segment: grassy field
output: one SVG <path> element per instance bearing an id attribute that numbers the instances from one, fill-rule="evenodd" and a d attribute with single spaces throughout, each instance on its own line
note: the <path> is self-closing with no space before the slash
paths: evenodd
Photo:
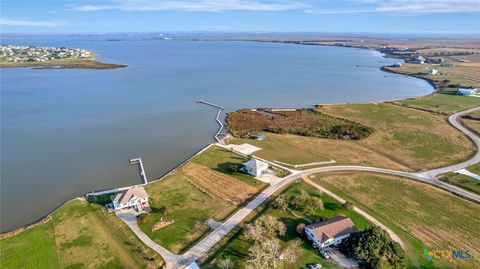
<path id="1" fill-rule="evenodd" d="M 228 170 L 228 164 L 241 164 L 245 159 L 218 147 L 212 147 L 193 159 L 183 167 L 164 179 L 145 186 L 150 198 L 150 204 L 152 208 L 166 207 L 167 213 L 163 216 L 157 213 L 151 213 L 151 219 L 145 223 L 139 223 L 142 230 L 153 240 L 175 253 L 180 253 L 211 229 L 204 223 L 210 219 L 217 221 L 223 220 L 244 202 L 263 188 L 266 185 L 242 173 L 233 173 Z M 158 222 L 162 217 L 164 221 L 174 220 L 172 224 L 153 232 L 151 229 L 154 223 Z M 221 190 L 219 183 L 225 184 Z"/>
<path id="2" fill-rule="evenodd" d="M 467 249 L 476 254 L 480 251 L 480 245 L 477 240 L 480 236 L 480 216 L 480 206 L 465 200 L 432 186 L 407 179 L 395 177 L 363 173 L 346 173 L 322 174 L 316 175 L 314 181 L 353 203 L 368 212 L 397 233 L 407 245 L 407 251 L 410 268 L 478 268 L 480 264 L 478 255 L 466 260 L 456 259 L 451 261 L 439 259 L 435 259 L 432 263 L 427 263 L 421 256 L 423 248 L 436 249 Z"/>
<path id="3" fill-rule="evenodd" d="M 313 215 L 310 215 L 298 210 L 293 211 L 299 216 L 307 218 L 311 220 L 315 220 L 331 218 L 337 215 L 345 215 L 352 219 L 358 229 L 364 229 L 371 224 L 356 213 L 343 208 L 333 199 L 323 194 L 319 194 L 317 190 L 302 181 L 299 181 L 287 187 L 282 193 L 288 197 L 293 196 L 298 196 L 301 190 L 307 191 L 310 195 L 314 195 L 319 197 L 323 200 L 325 209 L 323 210 L 317 209 Z M 242 234 L 242 230 L 240 228 L 235 235 L 203 264 L 201 268 L 214 268 L 213 261 L 217 259 L 229 258 L 236 263 L 236 268 L 244 268 L 248 253 L 248 250 L 251 244 Z M 299 237 L 295 230 L 296 226 L 301 223 L 306 223 L 306 221 L 293 215 L 287 211 L 284 211 L 272 208 L 267 205 L 254 216 L 251 221 L 262 215 L 271 215 L 284 222 L 286 226 L 287 230 L 286 234 L 280 238 L 285 243 Z M 308 263 L 321 263 L 324 268 L 337 268 L 334 264 L 321 258 L 316 250 L 312 248 L 310 244 L 304 240 L 300 254 L 296 263 L 285 268 L 306 268 Z"/>
<path id="4" fill-rule="evenodd" d="M 457 174 L 452 172 L 443 175 L 439 177 L 439 179 L 450 184 L 458 186 L 467 190 L 471 192 L 476 193 L 480 195 L 480 180 L 478 180 L 462 174 Z"/>
<path id="5" fill-rule="evenodd" d="M 480 105 L 480 98 L 474 97 L 461 96 L 455 95 L 450 92 L 446 92 L 444 93 L 437 93 L 430 95 L 422 97 L 414 98 L 410 98 L 403 100 L 399 101 L 400 104 L 413 107 L 435 111 L 442 112 L 451 113 L 460 111 L 476 106 Z"/>
<path id="6" fill-rule="evenodd" d="M 462 124 L 469 128 L 471 130 L 472 130 L 478 134 L 480 134 L 480 121 L 476 120 L 466 119 L 461 119 Z"/>
<path id="7" fill-rule="evenodd" d="M 480 163 L 476 163 L 478 164 L 475 164 L 471 166 L 467 167 L 467 171 L 468 170 L 473 173 L 480 175 Z"/>
<path id="8" fill-rule="evenodd" d="M 102 213 L 99 206 L 90 204 L 82 200 L 77 199 L 68 202 L 53 214 L 49 222 L 41 224 L 1 241 L 1 255 L 0 268 L 7 268 L 139 268 L 154 268 L 160 266 L 163 262 L 160 256 L 142 244 L 130 230 L 112 214 Z"/>
<path id="9" fill-rule="evenodd" d="M 331 159 L 336 160 L 338 164 L 346 164 L 365 165 L 390 168 L 400 170 L 418 170 L 438 167 L 458 162 L 467 158 L 474 152 L 474 146 L 468 138 L 447 123 L 444 116 L 435 115 L 431 113 L 388 104 L 374 104 L 327 105 L 320 108 L 322 112 L 336 116 L 359 122 L 374 129 L 374 133 L 367 138 L 360 140 L 325 139 L 285 134 L 280 135 L 269 133 L 264 141 L 258 141 L 250 139 L 231 139 L 230 144 L 250 143 L 263 149 L 253 154 L 269 160 L 275 160 L 295 164 L 325 161 Z"/>

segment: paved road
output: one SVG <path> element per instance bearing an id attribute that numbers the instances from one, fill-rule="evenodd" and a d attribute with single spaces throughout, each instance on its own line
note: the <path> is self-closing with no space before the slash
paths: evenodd
<path id="1" fill-rule="evenodd" d="M 181 256 L 170 253 L 146 236 L 138 227 L 138 225 L 131 223 L 126 224 L 148 245 L 162 255 L 167 263 L 167 268 L 181 268 L 202 257 L 226 235 L 245 219 L 248 215 L 274 193 L 295 180 L 301 177 L 316 173 L 336 171 L 361 171 L 379 173 L 410 178 L 416 180 L 431 184 L 458 195 L 476 202 L 480 203 L 480 196 L 443 182 L 436 179 L 436 175 L 464 168 L 480 161 L 480 152 L 478 152 L 470 159 L 461 163 L 441 168 L 415 173 L 406 172 L 374 167 L 360 166 L 334 166 L 314 168 L 301 171 L 283 168 L 292 172 L 292 174 L 273 184 L 263 191 L 244 207 L 239 210 L 235 213 L 220 226 L 200 241 Z M 476 107 L 451 115 L 448 119 L 453 126 L 464 133 L 480 148 L 480 138 L 463 126 L 458 121 L 458 117 L 462 115 L 467 114 L 479 109 L 480 107 Z"/>

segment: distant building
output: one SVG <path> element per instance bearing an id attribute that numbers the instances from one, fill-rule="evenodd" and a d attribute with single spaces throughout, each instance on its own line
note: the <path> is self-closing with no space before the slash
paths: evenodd
<path id="1" fill-rule="evenodd" d="M 402 63 L 395 63 L 391 66 L 396 67 L 401 67 Z"/>
<path id="2" fill-rule="evenodd" d="M 466 88 L 458 88 L 457 93 L 457 95 L 468 96 L 480 96 L 478 92 L 477 88 L 472 87 L 468 87 Z"/>
<path id="3" fill-rule="evenodd" d="M 424 64 L 425 62 L 425 58 L 421 56 L 417 55 L 419 56 L 414 56 L 412 60 L 414 63 L 419 64 Z"/>
<path id="4" fill-rule="evenodd" d="M 331 246 L 335 246 L 341 243 L 345 239 L 349 237 L 352 233 L 356 231 L 356 228 L 352 221 L 348 218 L 343 216 L 337 216 L 333 218 L 325 221 L 324 221 L 307 225 L 305 227 L 305 234 L 307 235 L 308 239 L 312 241 L 320 248 Z"/>
<path id="5" fill-rule="evenodd" d="M 444 67 L 454 67 L 455 65 L 451 63 L 442 63 L 441 66 Z"/>
<path id="6" fill-rule="evenodd" d="M 111 196 L 112 203 L 107 204 L 107 208 L 115 210 L 125 209 L 132 208 L 138 211 L 143 211 L 149 209 L 148 200 L 148 195 L 143 187 L 134 187 L 119 192 Z"/>
<path id="7" fill-rule="evenodd" d="M 429 75 L 437 75 L 438 74 L 438 70 L 434 69 L 430 69 L 429 71 Z"/>
<path id="8" fill-rule="evenodd" d="M 243 171 L 255 177 L 262 175 L 262 174 L 268 170 L 268 164 L 266 163 L 253 158 L 249 161 L 243 164 L 242 171 Z"/>

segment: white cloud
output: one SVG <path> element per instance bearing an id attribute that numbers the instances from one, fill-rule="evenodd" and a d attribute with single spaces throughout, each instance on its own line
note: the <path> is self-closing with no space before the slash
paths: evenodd
<path id="1" fill-rule="evenodd" d="M 283 1 L 279 0 L 273 1 L 247 0 L 182 0 L 178 1 L 170 0 L 163 1 L 141 0 L 117 0 L 116 2 L 111 1 L 107 4 L 101 4 L 97 5 L 93 4 L 78 6 L 73 8 L 73 10 L 82 11 L 112 10 L 135 11 L 150 11 L 171 10 L 194 11 L 201 11 L 216 12 L 232 10 L 257 11 L 278 11 L 300 9 L 307 7 L 308 5 L 304 3 L 295 1 Z"/>
<path id="2" fill-rule="evenodd" d="M 321 2 L 314 7 L 316 8 L 304 10 L 308 13 L 319 14 L 332 14 L 355 13 L 371 13 L 376 12 L 391 13 L 408 14 L 431 13 L 476 13 L 480 12 L 480 0 L 346 0 L 341 3 L 348 3 L 349 7 L 336 9 L 322 8 Z"/>
<path id="3" fill-rule="evenodd" d="M 41 27 L 46 27 L 50 28 L 66 26 L 66 23 L 61 21 L 42 21 L 32 20 L 16 19 L 0 18 L 0 25 L 3 26 L 20 26 Z"/>

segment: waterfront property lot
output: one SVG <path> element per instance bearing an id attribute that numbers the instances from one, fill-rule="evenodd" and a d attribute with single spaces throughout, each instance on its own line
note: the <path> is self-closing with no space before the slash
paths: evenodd
<path id="1" fill-rule="evenodd" d="M 267 133 L 265 140 L 259 141 L 248 139 L 232 139 L 230 143 L 250 143 L 263 149 L 253 154 L 272 161 L 276 160 L 294 164 L 324 161 L 332 159 L 339 164 L 349 164 L 382 167 L 400 170 L 418 170 L 438 167 L 458 162 L 468 158 L 474 151 L 474 146 L 470 140 L 446 121 L 445 116 L 435 115 L 431 113 L 384 103 L 374 104 L 325 105 L 319 108 L 322 112 L 355 121 L 374 129 L 374 133 L 365 139 L 359 140 L 347 140 L 306 137 L 287 134 L 277 134 Z"/>
<path id="2" fill-rule="evenodd" d="M 330 105 L 320 108 L 324 112 L 336 116 L 350 119 L 375 128 L 375 134 L 366 139 L 357 142 L 358 144 L 409 168 L 417 170 L 439 167 L 465 160 L 475 152 L 474 144 L 462 133 L 448 124 L 444 116 L 434 115 L 430 113 L 383 103 L 377 104 L 371 104 Z"/>
<path id="3" fill-rule="evenodd" d="M 278 194 L 283 193 L 286 197 L 299 196 L 301 191 L 303 190 L 322 199 L 324 204 L 324 210 L 318 209 L 312 214 L 308 214 L 300 210 L 296 209 L 292 211 L 298 216 L 295 216 L 288 211 L 284 211 L 273 208 L 268 204 L 256 210 L 257 214 L 250 217 L 251 222 L 262 215 L 271 215 L 285 223 L 287 229 L 285 235 L 280 238 L 283 244 L 300 237 L 296 231 L 296 226 L 301 223 L 308 223 L 302 217 L 306 218 L 313 221 L 324 219 L 331 218 L 337 215 L 345 215 L 352 219 L 358 229 L 363 229 L 369 226 L 370 223 L 354 212 L 341 207 L 335 200 L 323 194 L 318 193 L 316 189 L 301 181 L 292 184 Z M 248 257 L 248 250 L 253 244 L 244 237 L 242 229 L 237 229 L 235 235 L 216 251 L 202 266 L 202 268 L 213 268 L 213 261 L 228 258 L 235 262 L 236 268 L 244 268 Z M 302 243 L 300 252 L 295 263 L 283 268 L 307 268 L 307 264 L 314 263 L 321 263 L 324 268 L 337 268 L 336 265 L 320 257 L 318 251 L 313 248 L 305 239 Z"/>
<path id="4" fill-rule="evenodd" d="M 409 261 L 409 267 L 416 268 L 423 265 L 427 268 L 478 268 L 480 261 L 478 256 L 470 259 L 456 259 L 449 261 L 436 258 L 432 263 L 426 264 L 421 255 L 424 248 L 435 249 L 460 249 L 469 250 L 473 253 L 480 251 L 480 246 L 477 240 L 480 236 L 480 219 L 479 215 L 480 206 L 432 186 L 411 180 L 397 177 L 365 173 L 342 172 L 342 173 L 317 174 L 314 181 L 345 199 L 352 201 L 355 205 L 363 209 L 396 232 L 407 245 L 407 254 Z"/>
<path id="5" fill-rule="evenodd" d="M 228 169 L 229 165 L 235 165 L 240 166 L 246 159 L 221 148 L 213 146 L 194 158 L 190 162 L 160 181 L 154 182 L 144 187 L 149 195 L 149 202 L 153 212 L 149 214 L 149 219 L 143 223 L 138 223 L 142 230 L 153 240 L 173 252 L 180 253 L 202 237 L 206 232 L 210 231 L 210 227 L 205 222 L 210 219 L 217 221 L 223 220 L 239 206 L 267 185 L 249 176 L 239 172 L 233 172 Z M 151 227 L 162 219 L 166 221 L 175 221 L 171 224 L 153 232 Z M 166 213 L 161 214 L 155 209 L 166 207 Z"/>
<path id="6" fill-rule="evenodd" d="M 41 224 L 1 241 L 1 268 L 135 268 L 156 267 L 160 266 L 163 262 L 160 256 L 142 244 L 128 228 L 111 214 L 102 213 L 98 206 L 89 204 L 83 200 L 77 199 L 68 202 L 53 214 L 49 222 Z"/>

